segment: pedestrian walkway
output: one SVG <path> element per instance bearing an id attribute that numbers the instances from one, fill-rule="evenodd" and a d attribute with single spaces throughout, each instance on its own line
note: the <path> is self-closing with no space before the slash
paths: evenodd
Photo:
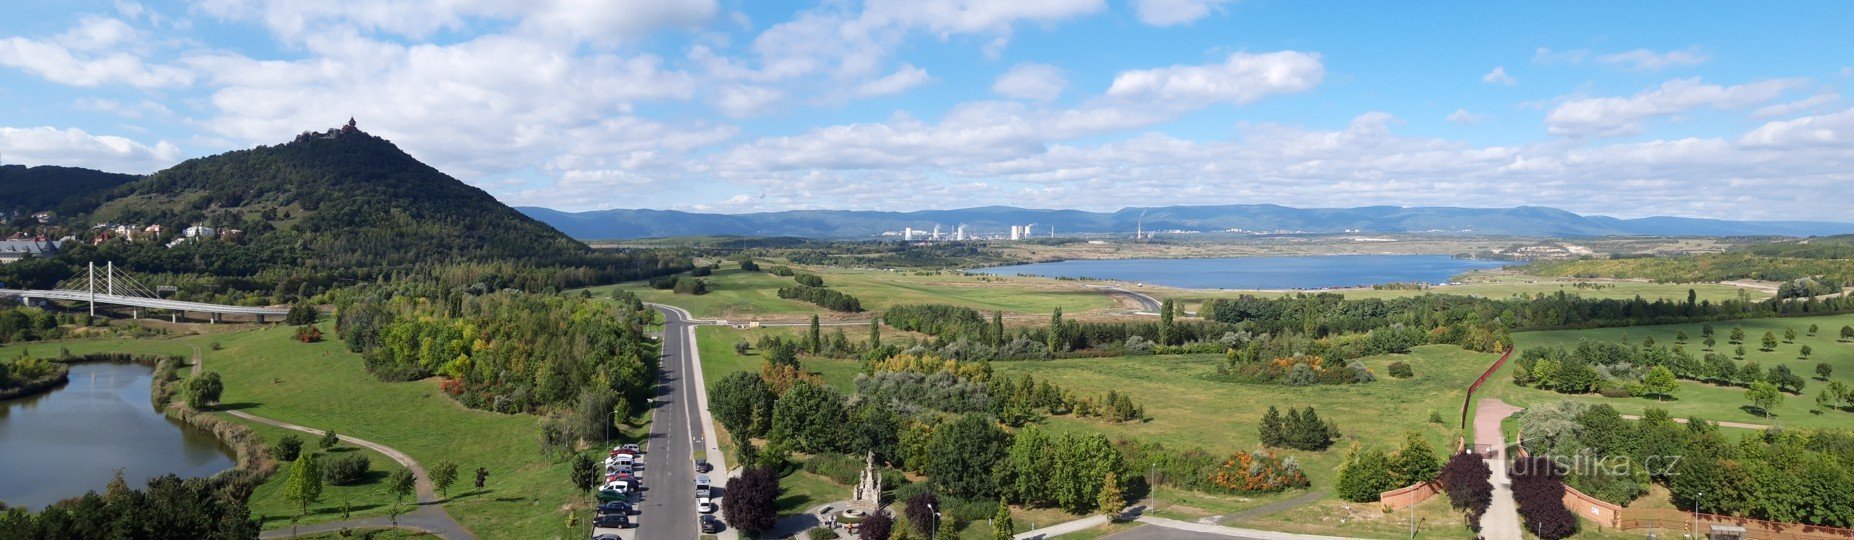
<path id="1" fill-rule="evenodd" d="M 1475 440 L 1477 445 L 1489 445 L 1494 455 L 1486 461 L 1492 473 L 1493 497 L 1491 504 L 1481 520 L 1481 536 L 1492 539 L 1515 539 L 1522 538 L 1520 522 L 1507 473 L 1507 447 L 1501 427 L 1502 420 L 1523 409 L 1493 398 L 1482 398 L 1477 404 L 1475 423 Z"/>
<path id="2" fill-rule="evenodd" d="M 1345 537 L 1340 537 L 1291 533 L 1250 529 L 1183 521 L 1151 516 L 1140 516 L 1137 521 L 1143 523 L 1173 529 L 1231 537 L 1259 540 L 1344 540 Z"/>

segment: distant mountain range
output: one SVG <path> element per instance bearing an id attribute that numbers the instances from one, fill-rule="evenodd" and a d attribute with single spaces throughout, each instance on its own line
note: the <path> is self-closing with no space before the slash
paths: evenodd
<path id="1" fill-rule="evenodd" d="M 1519 207 L 1502 209 L 1378 206 L 1350 208 L 1295 208 L 1265 205 L 1179 206 L 1122 209 L 1114 212 L 1028 209 L 1002 206 L 908 212 L 809 210 L 740 214 L 711 214 L 664 210 L 608 210 L 571 213 L 536 207 L 516 207 L 519 211 L 579 239 L 617 239 L 678 236 L 736 235 L 824 238 L 868 238 L 909 228 L 930 230 L 937 224 L 947 235 L 962 223 L 969 235 L 1007 235 L 1012 225 L 1034 225 L 1033 234 L 1046 237 L 1053 225 L 1057 234 L 1103 233 L 1132 234 L 1138 227 L 1148 231 L 1179 230 L 1213 232 L 1232 230 L 1313 233 L 1433 233 L 1471 235 L 1573 237 L 1628 235 L 1702 236 L 1812 236 L 1854 233 L 1854 223 L 1791 221 L 1741 221 L 1672 217 L 1628 219 L 1580 215 L 1548 207 Z"/>

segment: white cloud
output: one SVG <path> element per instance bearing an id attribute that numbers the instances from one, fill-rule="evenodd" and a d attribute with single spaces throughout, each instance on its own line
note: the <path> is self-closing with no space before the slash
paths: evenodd
<path id="1" fill-rule="evenodd" d="M 1235 0 L 1133 0 L 1137 18 L 1143 23 L 1154 26 L 1168 26 L 1192 22 L 1203 18 L 1215 11 L 1220 11 L 1223 5 L 1235 2 Z"/>
<path id="2" fill-rule="evenodd" d="M 56 165 L 93 168 L 115 172 L 136 173 L 149 173 L 172 165 L 181 160 L 179 148 L 165 141 L 158 142 L 152 146 L 122 137 L 103 135 L 92 135 L 81 129 L 45 127 L 20 128 L 0 127 L 0 148 L 4 148 L 4 156 L 8 163 L 35 165 Z"/>
<path id="3" fill-rule="evenodd" d="M 1498 66 L 1481 78 L 1484 83 L 1512 86 L 1517 84 L 1517 80 L 1506 73 L 1503 66 Z"/>
<path id="4" fill-rule="evenodd" d="M 1060 69 L 1052 65 L 1035 63 L 1023 63 L 1015 66 L 997 78 L 990 89 L 995 93 L 1006 97 L 1043 102 L 1051 101 L 1060 96 L 1067 86 L 1067 82 Z"/>
<path id="5" fill-rule="evenodd" d="M 1840 95 L 1832 91 L 1825 91 L 1804 99 L 1762 107 L 1753 112 L 1752 118 L 1771 118 L 1822 109 L 1840 101 Z"/>
<path id="6" fill-rule="evenodd" d="M 1459 108 L 1447 116 L 1446 120 L 1453 123 L 1466 124 L 1473 124 L 1478 123 L 1487 119 L 1487 115 L 1473 113 L 1463 108 Z"/>
<path id="7" fill-rule="evenodd" d="M 1643 122 L 1649 119 L 1668 116 L 1700 108 L 1727 109 L 1741 108 L 1774 99 L 1787 90 L 1801 85 L 1802 81 L 1791 79 L 1769 80 L 1726 87 L 1701 82 L 1698 78 L 1673 79 L 1653 90 L 1647 90 L 1628 97 L 1579 98 L 1565 101 L 1548 113 L 1545 120 L 1549 132 L 1556 135 L 1581 136 L 1614 136 L 1635 134 L 1644 131 Z"/>
<path id="8" fill-rule="evenodd" d="M 1618 53 L 1600 55 L 1595 57 L 1596 63 L 1628 68 L 1639 71 L 1657 71 L 1673 67 L 1695 66 L 1706 62 L 1710 57 L 1696 46 L 1687 49 L 1657 52 L 1646 49 L 1639 49 Z"/>
<path id="9" fill-rule="evenodd" d="M 1588 60 L 1592 53 L 1587 49 L 1578 49 L 1562 51 L 1558 51 L 1545 47 L 1539 47 L 1535 51 L 1531 61 L 1535 64 L 1545 64 L 1576 65 Z"/>
<path id="10" fill-rule="evenodd" d="M 378 33 L 417 39 L 426 38 L 442 30 L 462 30 L 478 19 L 514 23 L 518 31 L 538 38 L 606 42 L 635 38 L 664 28 L 689 26 L 707 20 L 719 10 L 715 0 L 534 0 L 518 2 L 476 0 L 197 0 L 196 5 L 204 12 L 224 20 L 261 22 L 277 37 L 288 42 L 302 42 L 321 36 L 349 33 Z"/>
<path id="11" fill-rule="evenodd" d="M 1765 147 L 1819 146 L 1838 147 L 1845 151 L 1854 145 L 1854 109 L 1836 113 L 1767 123 L 1743 136 L 1740 141 L 1747 145 Z"/>
<path id="12" fill-rule="evenodd" d="M 113 33 L 121 30 L 110 26 L 96 27 L 84 25 L 52 41 L 42 41 L 18 37 L 0 39 L 0 65 L 22 69 L 40 77 L 60 84 L 89 87 L 122 84 L 143 88 L 186 86 L 194 82 L 194 74 L 175 66 L 147 64 L 139 57 L 123 52 L 112 51 L 109 47 L 124 37 Z"/>
<path id="13" fill-rule="evenodd" d="M 134 103 L 126 103 L 114 100 L 97 98 L 81 98 L 72 103 L 77 109 L 109 113 L 126 118 L 139 119 L 149 116 L 171 117 L 175 113 L 166 106 L 151 100 L 144 100 Z"/>
<path id="14" fill-rule="evenodd" d="M 866 97 L 899 94 L 928 82 L 932 79 L 925 70 L 910 64 L 903 64 L 898 70 L 884 77 L 866 82 L 858 86 L 856 92 L 858 96 Z"/>
<path id="15" fill-rule="evenodd" d="M 892 23 L 907 27 L 923 28 L 943 36 L 955 34 L 990 32 L 1008 33 L 1012 25 L 1020 21 L 1052 22 L 1098 12 L 1105 8 L 1105 0 L 1020 0 L 1006 1 L 984 0 L 870 0 L 865 7 L 865 18 L 874 23 Z"/>
<path id="16" fill-rule="evenodd" d="M 1259 54 L 1234 52 L 1223 63 L 1191 66 L 1178 65 L 1162 68 L 1120 72 L 1114 79 L 1107 93 L 1112 97 L 1163 101 L 1191 105 L 1203 105 L 1219 102 L 1246 104 L 1270 95 L 1301 92 L 1319 85 L 1325 72 L 1319 54 L 1294 51 L 1281 51 Z"/>
<path id="17" fill-rule="evenodd" d="M 724 115 L 737 118 L 753 116 L 763 113 L 768 106 L 784 97 L 784 93 L 769 87 L 753 85 L 734 84 L 721 89 L 720 95 L 716 98 L 715 105 Z"/>

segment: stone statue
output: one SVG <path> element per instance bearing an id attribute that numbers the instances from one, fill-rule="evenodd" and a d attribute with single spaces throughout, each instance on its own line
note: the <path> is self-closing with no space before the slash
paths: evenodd
<path id="1" fill-rule="evenodd" d="M 857 485 L 854 489 L 849 508 L 867 513 L 873 512 L 879 508 L 882 489 L 882 479 L 876 468 L 872 451 L 866 455 L 866 466 Z"/>

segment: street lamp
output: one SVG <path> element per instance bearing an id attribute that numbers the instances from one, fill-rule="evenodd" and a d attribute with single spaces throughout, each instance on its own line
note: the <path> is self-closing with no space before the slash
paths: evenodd
<path id="1" fill-rule="evenodd" d="M 1694 516 L 1693 535 L 1696 539 L 1699 535 L 1698 526 L 1698 518 L 1700 502 L 1704 494 L 1701 490 L 1696 496 L 1695 503 Z"/>
<path id="2" fill-rule="evenodd" d="M 932 540 L 937 537 L 937 522 L 940 515 L 933 503 L 928 503 L 928 507 L 932 513 L 933 518 L 930 522 L 930 536 L 929 540 Z"/>

